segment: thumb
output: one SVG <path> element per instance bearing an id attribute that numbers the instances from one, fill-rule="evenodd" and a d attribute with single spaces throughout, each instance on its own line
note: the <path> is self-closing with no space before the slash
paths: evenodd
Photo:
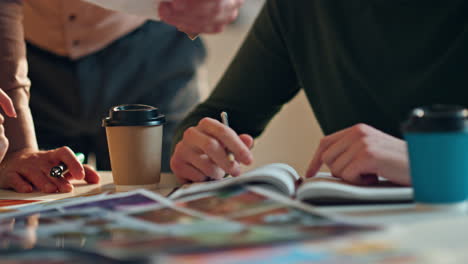
<path id="1" fill-rule="evenodd" d="M 242 134 L 239 136 L 240 138 L 246 146 L 250 149 L 252 149 L 254 145 L 254 140 L 250 135 L 246 134 Z"/>
<path id="2" fill-rule="evenodd" d="M 0 106 L 4 111 L 7 116 L 16 118 L 17 115 L 12 101 L 10 97 L 0 88 Z"/>

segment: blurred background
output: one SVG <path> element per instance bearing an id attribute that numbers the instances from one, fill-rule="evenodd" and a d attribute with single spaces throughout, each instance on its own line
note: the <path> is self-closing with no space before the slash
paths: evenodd
<path id="1" fill-rule="evenodd" d="M 300 175 L 304 175 L 308 165 L 320 140 L 323 135 L 319 127 L 303 92 L 300 92 L 291 102 L 284 106 L 280 114 L 274 118 L 260 138 L 255 141 L 254 154 L 255 163 L 247 169 L 274 162 L 283 162 L 289 164 L 296 169 Z M 265 0 L 246 0 L 242 9 L 236 22 L 229 26 L 225 32 L 217 35 L 204 35 L 203 39 L 206 45 L 208 53 L 208 57 L 203 71 L 206 77 L 201 93 L 204 99 L 214 87 L 226 69 L 229 63 L 234 56 L 256 17 Z"/>

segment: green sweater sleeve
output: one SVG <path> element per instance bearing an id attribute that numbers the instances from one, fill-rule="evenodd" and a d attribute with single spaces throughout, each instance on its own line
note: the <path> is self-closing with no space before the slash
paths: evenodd
<path id="1" fill-rule="evenodd" d="M 176 131 L 173 146 L 179 141 L 186 129 L 197 124 L 202 118 L 207 117 L 218 119 L 221 111 L 227 111 L 230 118 L 230 126 L 239 134 L 246 133 L 256 137 L 262 132 L 268 123 L 284 104 L 293 98 L 299 90 L 297 78 L 288 54 L 288 50 L 285 43 L 282 23 L 281 10 L 278 5 L 282 0 L 268 0 L 256 20 L 246 39 L 223 77 L 207 100 L 199 105 L 185 118 Z"/>

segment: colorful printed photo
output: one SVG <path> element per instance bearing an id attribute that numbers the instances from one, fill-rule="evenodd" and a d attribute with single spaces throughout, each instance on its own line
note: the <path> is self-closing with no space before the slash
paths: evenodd
<path id="1" fill-rule="evenodd" d="M 140 207 L 147 207 L 156 205 L 160 203 L 152 197 L 149 197 L 143 194 L 139 193 L 134 194 L 120 197 L 120 196 L 109 198 L 105 197 L 101 199 L 97 200 L 93 200 L 85 202 L 72 205 L 68 205 L 62 206 L 63 209 L 68 210 L 73 210 L 89 208 L 97 208 L 104 209 L 112 211 L 123 211 L 134 210 Z"/>
<path id="2" fill-rule="evenodd" d="M 201 194 L 186 198 L 176 201 L 176 205 L 182 207 L 189 208 L 193 210 L 215 216 L 221 216 L 227 218 L 231 218 L 233 215 L 241 213 L 245 211 L 264 208 L 268 208 L 278 203 L 263 195 L 248 190 L 237 185 L 236 187 L 223 189 L 218 191 Z"/>
<path id="3" fill-rule="evenodd" d="M 165 208 L 161 208 L 147 211 L 133 214 L 129 215 L 141 220 L 163 225 L 168 224 L 188 224 L 199 220 L 199 218 L 177 210 L 167 207 L 163 207 Z"/>

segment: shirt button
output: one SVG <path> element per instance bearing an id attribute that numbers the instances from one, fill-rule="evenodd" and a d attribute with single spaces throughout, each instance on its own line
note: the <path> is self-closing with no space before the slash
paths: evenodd
<path id="1" fill-rule="evenodd" d="M 72 43 L 73 46 L 77 46 L 80 45 L 80 40 L 73 40 Z"/>
<path id="2" fill-rule="evenodd" d="M 69 15 L 68 19 L 71 23 L 72 22 L 76 20 L 76 15 L 75 14 L 70 14 L 72 15 Z"/>

